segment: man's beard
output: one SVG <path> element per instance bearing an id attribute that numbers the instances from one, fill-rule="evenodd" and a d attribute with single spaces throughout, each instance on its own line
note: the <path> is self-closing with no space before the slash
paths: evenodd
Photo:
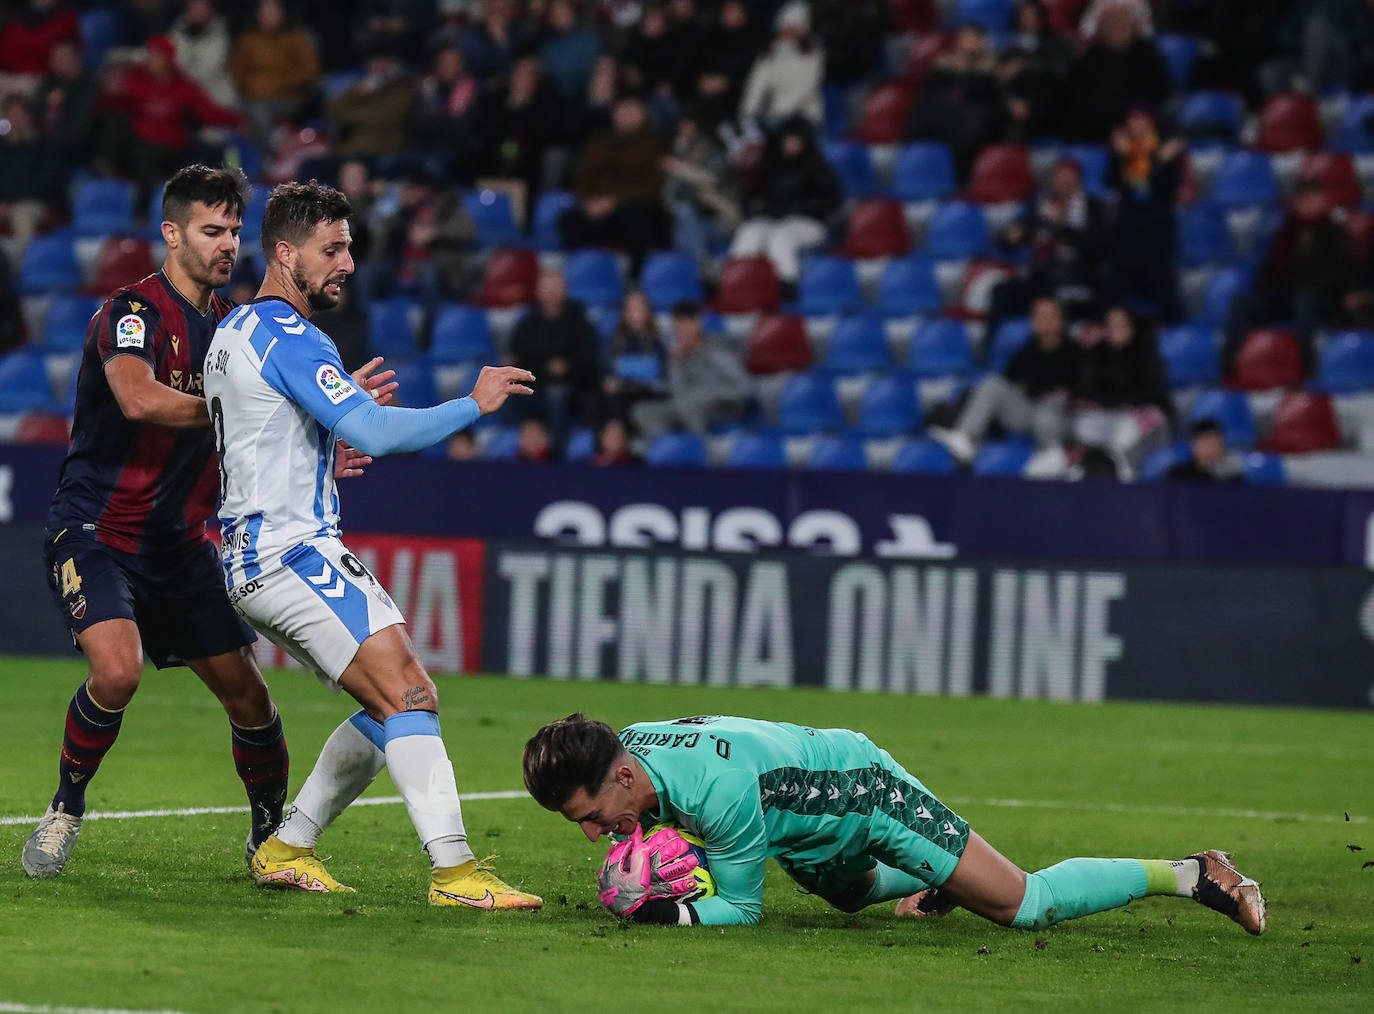
<path id="1" fill-rule="evenodd" d="M 326 311 L 335 308 L 339 302 L 339 297 L 332 296 L 324 291 L 324 285 L 328 284 L 328 280 L 317 289 L 311 289 L 303 271 L 298 267 L 293 273 L 293 281 L 298 291 L 302 293 L 313 311 Z M 341 278 L 338 284 L 342 284 Z"/>
<path id="2" fill-rule="evenodd" d="M 234 257 L 229 257 L 229 275 L 222 281 L 216 278 L 214 265 L 225 258 L 216 255 L 213 261 L 206 262 L 187 244 L 179 253 L 177 259 L 180 268 L 194 283 L 214 289 L 227 284 L 232 276 Z"/>

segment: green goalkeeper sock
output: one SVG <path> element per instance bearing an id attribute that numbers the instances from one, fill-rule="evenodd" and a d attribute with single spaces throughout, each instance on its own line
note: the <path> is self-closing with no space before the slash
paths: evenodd
<path id="1" fill-rule="evenodd" d="M 911 875 L 878 862 L 874 870 L 874 881 L 864 898 L 862 905 L 870 905 L 885 901 L 900 899 L 927 889 L 928 884 Z"/>
<path id="2" fill-rule="evenodd" d="M 1190 896 L 1198 878 L 1198 864 L 1190 859 L 1182 861 L 1087 858 L 1073 858 L 1027 876 L 1026 891 L 1020 908 L 1011 926 L 1025 929 L 1041 929 L 1059 922 L 1124 906 L 1142 897 L 1154 895 Z"/>

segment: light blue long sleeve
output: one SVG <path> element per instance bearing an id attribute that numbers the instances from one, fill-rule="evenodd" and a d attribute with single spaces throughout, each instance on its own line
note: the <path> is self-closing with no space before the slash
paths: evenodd
<path id="1" fill-rule="evenodd" d="M 424 449 L 469 426 L 480 417 L 481 411 L 472 397 L 463 397 L 430 408 L 416 409 L 379 405 L 371 401 L 362 403 L 339 420 L 335 427 L 335 435 L 363 453 L 376 456 Z"/>

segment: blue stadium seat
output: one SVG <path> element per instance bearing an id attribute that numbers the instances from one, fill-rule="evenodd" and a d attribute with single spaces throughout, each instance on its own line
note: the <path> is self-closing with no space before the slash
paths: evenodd
<path id="1" fill-rule="evenodd" d="M 413 358 L 418 354 L 416 335 L 410 316 L 412 301 L 402 298 L 374 301 L 368 308 L 369 326 L 369 349 L 371 354 L 383 356 L 393 363 Z"/>
<path id="2" fill-rule="evenodd" d="M 1015 7 L 1014 0 L 958 0 L 951 15 L 948 19 L 949 24 L 976 23 L 989 33 L 1001 33 L 1010 28 Z"/>
<path id="3" fill-rule="evenodd" d="M 1157 36 L 1156 45 L 1167 64 L 1176 89 L 1186 89 L 1192 74 L 1192 70 L 1200 52 L 1200 44 L 1194 36 L 1179 34 Z"/>
<path id="4" fill-rule="evenodd" d="M 620 311 L 619 306 L 593 306 L 587 308 L 587 316 L 597 331 L 603 348 L 609 348 L 616 327 L 619 321 Z"/>
<path id="5" fill-rule="evenodd" d="M 616 377 L 647 385 L 657 384 L 662 377 L 663 363 L 657 355 L 649 354 L 619 355 L 614 362 L 614 373 Z"/>
<path id="6" fill-rule="evenodd" d="M 1182 209 L 1178 214 L 1178 241 L 1180 260 L 1185 268 L 1233 262 L 1237 256 L 1225 209 L 1215 201 L 1201 201 Z"/>
<path id="7" fill-rule="evenodd" d="M 1004 440 L 984 443 L 974 460 L 972 470 L 975 475 L 986 476 L 1021 476 L 1033 453 L 1033 445 L 1028 439 L 1021 437 L 1013 437 Z"/>
<path id="8" fill-rule="evenodd" d="M 1238 296 L 1249 291 L 1252 283 L 1252 272 L 1245 267 L 1237 266 L 1222 269 L 1215 274 L 1207 286 L 1204 297 L 1203 318 L 1207 323 L 1217 326 L 1226 326 L 1229 322 L 1233 303 Z"/>
<path id="9" fill-rule="evenodd" d="M 853 261 L 842 257 L 814 256 L 807 259 L 803 267 L 798 284 L 798 312 L 804 315 L 831 315 L 856 311 L 861 308 L 863 301 L 858 275 Z"/>
<path id="10" fill-rule="evenodd" d="M 20 349 L 0 356 L 0 413 L 17 413 L 35 410 L 49 410 L 54 408 L 51 387 L 47 375 L 42 354 L 32 349 Z"/>
<path id="11" fill-rule="evenodd" d="M 862 440 L 856 434 L 847 434 L 825 436 L 817 440 L 812 447 L 807 459 L 807 467 L 811 469 L 839 471 L 865 471 L 868 466 L 866 454 Z"/>
<path id="12" fill-rule="evenodd" d="M 1227 209 L 1274 203 L 1279 197 L 1278 183 L 1270 157 L 1266 153 L 1247 151 L 1233 151 L 1223 156 L 1214 181 L 1212 197 L 1218 203 Z"/>
<path id="13" fill-rule="evenodd" d="M 561 248 L 561 240 L 557 225 L 559 218 L 563 212 L 575 206 L 576 202 L 574 195 L 566 191 L 547 190 L 541 193 L 536 201 L 532 224 L 532 229 L 534 244 L 539 249 L 549 251 Z"/>
<path id="14" fill-rule="evenodd" d="M 83 45 L 82 62 L 87 70 L 98 76 L 109 50 L 121 44 L 120 20 L 119 13 L 111 7 L 102 7 L 84 11 L 79 15 L 80 35 Z"/>
<path id="15" fill-rule="evenodd" d="M 1180 129 L 1187 137 L 1200 140 L 1222 140 L 1232 143 L 1237 141 L 1242 123 L 1242 106 L 1237 96 L 1228 92 L 1216 91 L 1201 91 L 1190 94 L 1184 102 L 1178 115 Z"/>
<path id="16" fill-rule="evenodd" d="M 518 428 L 511 426 L 496 426 L 491 429 L 482 450 L 482 457 L 487 460 L 506 461 L 515 460 L 519 447 L 519 439 Z"/>
<path id="17" fill-rule="evenodd" d="M 439 404 L 444 400 L 439 392 L 433 363 L 424 357 L 404 363 L 387 363 L 388 367 L 396 369 L 395 381 L 400 385 L 396 391 L 393 403 L 407 408 L 427 408 Z"/>
<path id="18" fill-rule="evenodd" d="M 1283 485 L 1287 482 L 1283 459 L 1277 455 L 1260 452 L 1252 452 L 1245 455 L 1242 462 L 1245 480 L 1252 485 Z"/>
<path id="19" fill-rule="evenodd" d="M 650 444 L 646 457 L 648 464 L 660 466 L 701 467 L 707 464 L 707 449 L 701 438 L 692 433 L 667 433 L 658 435 Z"/>
<path id="20" fill-rule="evenodd" d="M 1162 480 L 1170 469 L 1176 465 L 1186 463 L 1192 457 L 1189 443 L 1185 438 L 1171 442 L 1168 446 L 1158 448 L 1147 455 L 1141 466 L 1139 478 L 1143 481 L 1153 481 Z"/>
<path id="21" fill-rule="evenodd" d="M 1354 154 L 1363 154 L 1374 153 L 1374 94 L 1367 94 L 1351 98 L 1341 117 L 1337 144 L 1335 146 L 1338 150 Z"/>
<path id="22" fill-rule="evenodd" d="M 1350 393 L 1374 389 L 1374 335 L 1367 332 L 1347 332 L 1328 340 L 1322 347 L 1317 378 L 1311 386 L 1316 390 L 1328 393 Z"/>
<path id="23" fill-rule="evenodd" d="M 905 257 L 888 260 L 880 275 L 877 293 L 877 310 L 887 317 L 907 317 L 937 312 L 942 304 L 942 297 L 931 258 L 921 253 L 912 253 Z"/>
<path id="24" fill-rule="evenodd" d="M 1083 178 L 1085 192 L 1096 197 L 1102 197 L 1107 194 L 1106 175 L 1109 159 L 1108 151 L 1100 145 L 1079 144 L 1066 147 L 1061 153 L 1063 157 L 1071 158 L 1079 164 Z"/>
<path id="25" fill-rule="evenodd" d="M 918 391 L 913 377 L 904 373 L 892 373 L 873 380 L 864 392 L 860 402 L 857 428 L 864 436 L 880 438 L 916 432 L 921 427 L 922 415 Z"/>
<path id="26" fill-rule="evenodd" d="M 948 147 L 940 142 L 924 141 L 904 144 L 898 153 L 893 168 L 892 192 L 897 199 L 906 202 L 916 202 L 950 197 L 957 190 L 957 183 L 952 155 Z"/>
<path id="27" fill-rule="evenodd" d="M 581 250 L 569 254 L 565 262 L 564 275 L 568 291 L 571 296 L 588 306 L 619 306 L 623 300 L 624 290 L 619 264 L 614 254 L 603 250 Z"/>
<path id="28" fill-rule="evenodd" d="M 596 453 L 596 433 L 589 427 L 578 427 L 571 432 L 563 456 L 564 460 L 571 463 L 578 463 L 590 460 Z"/>
<path id="29" fill-rule="evenodd" d="M 102 305 L 102 299 L 75 295 L 54 297 L 50 302 L 44 325 L 43 346 L 46 351 L 76 351 L 83 347 L 91 319 Z"/>
<path id="30" fill-rule="evenodd" d="M 740 432 L 732 438 L 727 453 L 726 464 L 732 467 L 779 469 L 786 467 L 787 462 L 784 444 L 781 437 L 773 433 L 760 433 Z"/>
<path id="31" fill-rule="evenodd" d="M 844 417 L 834 384 L 830 377 L 819 373 L 808 373 L 790 377 L 784 384 L 779 404 L 780 424 L 785 434 L 802 435 L 836 430 L 844 426 Z"/>
<path id="32" fill-rule="evenodd" d="M 922 437 L 908 441 L 901 446 L 894 458 L 891 466 L 893 471 L 924 474 L 952 474 L 957 471 L 957 463 L 947 448 L 933 439 Z"/>
<path id="33" fill-rule="evenodd" d="M 837 140 L 824 140 L 822 144 L 823 153 L 833 169 L 847 195 L 859 197 L 871 196 L 879 190 L 868 148 L 865 144 L 853 141 Z"/>
<path id="34" fill-rule="evenodd" d="M 640 284 L 654 311 L 662 312 L 670 310 L 674 304 L 683 301 L 701 302 L 703 298 L 703 289 L 698 265 L 694 258 L 680 251 L 662 251 L 649 254 L 641 274 Z"/>
<path id="35" fill-rule="evenodd" d="M 831 333 L 826 346 L 823 367 L 834 374 L 852 374 L 889 369 L 893 364 L 881 318 L 871 311 L 841 319 Z"/>
<path id="36" fill-rule="evenodd" d="M 483 247 L 513 245 L 519 237 L 519 231 L 515 222 L 512 202 L 509 194 L 502 191 L 488 190 L 475 190 L 463 193 L 463 203 L 477 230 L 476 243 Z"/>
<path id="37" fill-rule="evenodd" d="M 912 338 L 910 353 L 910 367 L 918 378 L 927 378 L 966 373 L 973 368 L 973 360 L 971 346 L 964 322 L 956 320 L 936 319 L 925 322 L 918 327 Z"/>
<path id="38" fill-rule="evenodd" d="M 495 361 L 496 355 L 492 334 L 486 312 L 482 308 L 450 303 L 442 305 L 435 317 L 431 333 L 430 354 L 437 362 L 450 363 L 477 361 L 489 364 Z"/>
<path id="39" fill-rule="evenodd" d="M 1006 318 L 998 326 L 997 330 L 993 336 L 988 355 L 988 368 L 999 373 L 1004 371 L 1012 356 L 1032 338 L 1029 318 Z"/>
<path id="40" fill-rule="evenodd" d="M 260 248 L 262 219 L 266 208 L 270 190 L 264 186 L 255 186 L 245 209 L 242 221 L 243 225 L 240 233 L 241 249 L 251 250 Z M 158 217 L 160 225 L 160 199 Z"/>
<path id="41" fill-rule="evenodd" d="M 132 183 L 110 179 L 88 179 L 75 184 L 72 199 L 72 224 L 77 236 L 93 236 L 126 235 L 137 231 L 134 219 L 134 188 Z"/>
<path id="42" fill-rule="evenodd" d="M 1170 387 L 1177 388 L 1217 384 L 1220 379 L 1220 362 L 1214 329 L 1205 324 L 1193 323 L 1165 329 L 1160 336 L 1160 352 L 1164 361 Z"/>
<path id="43" fill-rule="evenodd" d="M 67 231 L 34 237 L 23 252 L 20 270 L 20 290 L 23 295 L 37 294 L 49 291 L 75 289 L 81 284 L 82 277 L 72 237 Z"/>
<path id="44" fill-rule="evenodd" d="M 343 70 L 329 72 L 322 75 L 319 80 L 321 99 L 326 104 L 333 99 L 362 80 L 364 73 L 361 68 L 351 68 Z"/>
<path id="45" fill-rule="evenodd" d="M 927 227 L 926 250 L 936 260 L 962 259 L 988 253 L 991 248 L 991 233 L 983 208 L 978 204 L 956 201 L 945 204 L 936 210 Z"/>
<path id="46" fill-rule="evenodd" d="M 1236 390 L 1214 389 L 1202 393 L 1193 404 L 1188 419 L 1189 426 L 1203 419 L 1213 419 L 1221 425 L 1228 445 L 1237 448 L 1250 447 L 1255 441 L 1255 425 L 1248 399 L 1244 392 Z"/>

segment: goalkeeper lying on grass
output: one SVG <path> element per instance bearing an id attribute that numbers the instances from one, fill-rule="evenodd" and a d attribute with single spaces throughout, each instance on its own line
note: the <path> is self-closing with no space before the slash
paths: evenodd
<path id="1" fill-rule="evenodd" d="M 1234 869 L 1227 854 L 1213 849 L 1181 860 L 1074 858 L 1029 875 L 999 853 L 892 758 L 859 733 L 729 717 L 706 716 L 631 725 L 617 736 L 610 726 L 577 713 L 540 729 L 526 744 L 523 760 L 524 783 L 537 802 L 578 824 L 591 842 L 608 833 L 630 838 L 626 862 L 608 863 L 602 874 L 602 898 L 614 913 L 642 922 L 688 925 L 753 924 L 760 918 L 766 859 L 771 856 L 802 886 L 844 912 L 899 898 L 898 915 L 936 915 L 959 905 L 1001 925 L 1031 929 L 1123 906 L 1148 895 L 1189 897 L 1229 917 L 1254 935 L 1265 931 L 1266 907 L 1257 883 Z M 681 856 L 662 857 L 644 842 L 639 827 L 667 821 L 702 837 L 717 894 L 692 901 L 680 900 L 697 887 L 690 877 L 681 877 Z"/>

